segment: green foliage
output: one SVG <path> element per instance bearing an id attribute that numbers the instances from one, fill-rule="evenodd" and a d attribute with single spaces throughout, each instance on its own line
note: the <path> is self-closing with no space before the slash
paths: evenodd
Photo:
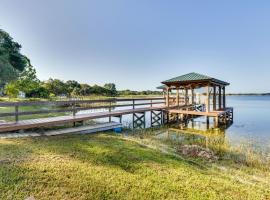
<path id="1" fill-rule="evenodd" d="M 49 98 L 49 91 L 44 87 L 40 85 L 39 85 L 35 88 L 34 88 L 27 93 L 26 95 L 27 97 L 36 98 Z"/>
<path id="2" fill-rule="evenodd" d="M 81 84 L 81 89 L 80 87 L 79 95 L 83 96 L 87 96 L 92 94 L 92 87 L 87 84 Z"/>
<path id="3" fill-rule="evenodd" d="M 40 82 L 37 77 L 36 75 L 36 71 L 30 63 L 29 64 L 22 73 L 20 73 L 18 81 L 17 79 L 19 90 L 24 92 L 27 96 L 31 96 L 27 94 L 33 93 L 32 92 L 32 91 L 37 90 L 40 86 Z"/>
<path id="4" fill-rule="evenodd" d="M 149 91 L 151 90 L 143 91 L 137 91 L 125 90 L 121 90 L 123 91 L 118 91 L 118 94 L 123 96 L 134 95 L 161 95 L 163 94 L 162 91 Z"/>
<path id="5" fill-rule="evenodd" d="M 94 85 L 91 89 L 93 94 L 100 95 L 105 95 L 103 96 L 110 94 L 110 91 L 107 89 L 103 87 L 96 85 Z"/>
<path id="6" fill-rule="evenodd" d="M 53 93 L 55 96 L 66 95 L 68 94 L 68 89 L 65 83 L 62 81 L 58 79 L 54 79 L 50 78 L 49 80 L 44 83 L 44 87 L 50 92 L 48 93 Z"/>
<path id="7" fill-rule="evenodd" d="M 104 86 L 105 89 L 107 89 L 111 96 L 116 96 L 117 94 L 117 92 L 116 87 L 114 83 L 106 83 Z"/>
<path id="8" fill-rule="evenodd" d="M 10 81 L 14 80 L 18 77 L 18 73 L 23 71 L 28 64 L 29 63 L 29 59 L 25 56 L 20 53 L 21 47 L 21 45 L 16 42 L 14 42 L 12 37 L 6 32 L 0 29 L 0 85 L 3 85 Z"/>
<path id="9" fill-rule="evenodd" d="M 5 87 L 5 93 L 11 98 L 16 98 L 18 96 L 19 92 L 19 91 L 18 87 L 17 82 L 13 81 L 14 82 L 11 82 L 7 85 Z"/>
<path id="10" fill-rule="evenodd" d="M 67 92 L 69 96 L 73 93 L 76 93 L 80 90 L 81 86 L 77 81 L 73 80 L 69 80 L 65 83 L 67 91 Z"/>
<path id="11" fill-rule="evenodd" d="M 36 71 L 30 63 L 30 61 L 28 61 L 28 65 L 24 70 L 24 71 L 19 74 L 19 78 L 15 81 L 11 82 L 7 85 L 5 90 L 7 95 L 10 97 L 14 97 L 18 95 L 19 91 L 21 91 L 25 93 L 27 98 L 28 97 L 42 98 L 46 98 L 49 96 L 49 92 L 45 89 L 47 88 L 42 87 L 36 75 Z"/>
<path id="12" fill-rule="evenodd" d="M 11 81 L 16 79 L 18 75 L 18 73 L 13 67 L 7 60 L 7 59 L 4 58 L 0 56 L 0 87 L 2 87 L 7 83 Z"/>

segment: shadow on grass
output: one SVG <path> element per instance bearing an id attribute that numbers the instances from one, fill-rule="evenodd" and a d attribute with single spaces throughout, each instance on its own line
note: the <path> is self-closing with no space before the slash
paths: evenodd
<path id="1" fill-rule="evenodd" d="M 192 161 L 182 160 L 170 155 L 165 155 L 158 151 L 150 149 L 137 143 L 125 140 L 119 137 L 108 134 L 94 134 L 90 135 L 71 135 L 59 136 L 43 137 L 20 139 L 14 141 L 20 141 L 11 145 L 6 143 L 6 147 L 0 147 L 5 152 L 9 152 L 9 157 L 14 157 L 17 153 L 23 157 L 33 156 L 37 154 L 49 153 L 63 155 L 75 160 L 78 160 L 84 163 L 120 168 L 125 171 L 132 173 L 141 168 L 143 164 L 152 163 L 168 165 L 188 165 L 197 170 L 206 170 L 207 168 L 201 166 Z"/>

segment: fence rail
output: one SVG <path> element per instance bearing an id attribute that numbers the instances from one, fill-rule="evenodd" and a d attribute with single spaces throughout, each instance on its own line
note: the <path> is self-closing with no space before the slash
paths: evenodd
<path id="1" fill-rule="evenodd" d="M 71 112 L 75 116 L 77 112 L 85 110 L 108 109 L 109 112 L 118 107 L 132 107 L 133 109 L 137 106 L 143 106 L 150 105 L 150 107 L 157 104 L 164 104 L 165 100 L 162 96 L 157 98 L 115 98 L 99 100 L 80 100 L 58 101 L 40 101 L 18 102 L 0 102 L 0 107 L 14 107 L 14 112 L 6 112 L 0 113 L 0 117 L 10 117 L 14 116 L 15 121 L 19 121 L 19 116 L 32 115 L 42 114 L 59 113 L 64 113 Z M 41 106 L 56 107 L 56 109 L 41 110 L 24 111 L 20 111 L 20 107 L 21 108 L 27 106 Z M 124 102 L 128 102 L 125 105 Z M 123 104 L 117 104 L 122 103 Z"/>

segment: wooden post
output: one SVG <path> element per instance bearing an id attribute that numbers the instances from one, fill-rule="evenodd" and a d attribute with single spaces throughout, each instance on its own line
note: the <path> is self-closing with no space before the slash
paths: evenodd
<path id="1" fill-rule="evenodd" d="M 221 98 L 222 95 L 221 86 L 219 86 L 219 110 L 223 109 L 222 108 L 222 96 Z"/>
<path id="2" fill-rule="evenodd" d="M 109 105 L 109 113 L 111 113 L 111 109 L 112 103 L 110 100 Z M 109 116 L 109 122 L 111 122 L 111 116 Z"/>
<path id="3" fill-rule="evenodd" d="M 213 110 L 216 111 L 216 87 L 214 84 L 213 89 Z"/>
<path id="4" fill-rule="evenodd" d="M 209 112 L 210 111 L 210 107 L 209 96 L 209 85 L 207 85 L 206 88 L 206 112 Z"/>
<path id="5" fill-rule="evenodd" d="M 217 128 L 218 126 L 219 119 L 220 118 L 216 117 L 214 119 L 214 127 Z"/>
<path id="6" fill-rule="evenodd" d="M 153 123 L 153 111 L 150 111 L 150 127 L 152 127 Z"/>
<path id="7" fill-rule="evenodd" d="M 179 87 L 176 87 L 176 105 L 179 106 Z"/>
<path id="8" fill-rule="evenodd" d="M 75 117 L 76 113 L 76 105 L 75 100 L 72 104 L 72 109 L 73 117 Z M 73 122 L 73 127 L 77 126 L 76 125 L 76 122 Z"/>
<path id="9" fill-rule="evenodd" d="M 194 88 L 191 89 L 192 95 L 192 103 L 194 106 L 195 102 L 195 99 Z"/>
<path id="10" fill-rule="evenodd" d="M 185 88 L 185 105 L 188 105 L 188 88 Z"/>
<path id="11" fill-rule="evenodd" d="M 134 111 L 135 107 L 135 100 L 134 99 L 132 100 L 133 104 L 132 102 L 133 107 L 132 105 L 133 109 L 133 115 L 132 113 L 133 120 L 132 122 L 133 126 L 133 130 L 134 128 L 134 119 L 135 121 L 134 117 L 135 119 L 134 113 L 135 115 Z"/>
<path id="12" fill-rule="evenodd" d="M 144 120 L 143 126 L 145 130 L 146 127 L 146 120 L 144 119 L 146 119 L 145 115 L 147 114 L 144 112 L 143 117 L 143 122 Z"/>
<path id="13" fill-rule="evenodd" d="M 20 106 L 16 105 L 15 108 L 15 122 L 17 123 L 19 120 L 19 112 L 18 114 L 19 108 L 18 107 Z"/>
<path id="14" fill-rule="evenodd" d="M 132 102 L 133 106 L 133 109 L 135 109 L 135 100 L 134 99 L 132 100 L 133 104 Z"/>
<path id="15" fill-rule="evenodd" d="M 169 107 L 169 87 L 167 87 L 166 101 L 166 106 Z"/>
<path id="16" fill-rule="evenodd" d="M 72 104 L 72 111 L 74 117 L 76 114 L 76 103 L 74 101 Z"/>
<path id="17" fill-rule="evenodd" d="M 226 98 L 225 85 L 223 88 L 223 108 L 225 111 L 226 107 Z"/>
<path id="18" fill-rule="evenodd" d="M 207 129 L 209 129 L 210 122 L 209 121 L 209 117 L 207 115 L 206 120 Z"/>

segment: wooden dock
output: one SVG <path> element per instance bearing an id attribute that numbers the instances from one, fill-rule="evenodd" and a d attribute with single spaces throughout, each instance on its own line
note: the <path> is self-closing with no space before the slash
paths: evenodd
<path id="1" fill-rule="evenodd" d="M 0 132 L 29 129 L 34 128 L 53 126 L 61 124 L 77 122 L 82 122 L 88 120 L 111 117 L 119 117 L 119 118 L 123 115 L 139 113 L 144 113 L 150 111 L 154 111 L 166 109 L 166 106 L 159 106 L 157 107 L 153 107 L 139 108 L 123 110 L 110 111 L 93 113 L 85 114 L 81 114 L 73 116 L 73 115 L 54 117 L 43 118 L 26 120 L 19 120 L 21 121 L 7 123 L 0 125 Z"/>
<path id="2" fill-rule="evenodd" d="M 94 100 L 80 100 L 64 101 L 18 102 L 0 102 L 0 107 L 14 107 L 14 112 L 4 113 L 0 113 L 0 117 L 4 118 L 7 117 L 14 117 L 14 121 L 10 122 L 0 123 L 0 133 L 14 131 L 38 128 L 52 127 L 71 123 L 75 126 L 75 122 L 81 122 L 83 125 L 85 121 L 103 118 L 107 118 L 110 123 L 113 116 L 119 119 L 119 123 L 122 123 L 122 115 L 132 115 L 132 129 L 141 129 L 146 128 L 146 112 L 150 112 L 150 126 L 152 127 L 161 125 L 172 121 L 170 115 L 178 116 L 173 118 L 178 120 L 179 116 L 200 116 L 213 117 L 217 119 L 216 121 L 225 121 L 233 119 L 233 108 L 227 108 L 222 110 L 218 110 L 205 112 L 200 112 L 195 109 L 196 105 L 186 103 L 182 105 L 174 104 L 166 105 L 165 98 L 148 98 L 126 99 L 117 99 Z M 40 110 L 26 111 L 22 108 L 26 106 L 28 108 L 31 106 L 40 106 Z M 60 113 L 59 116 L 53 117 L 43 116 L 50 113 Z M 21 119 L 22 117 L 31 115 L 31 117 L 37 115 L 43 114 L 32 119 Z M 90 111 L 90 113 L 78 113 L 81 111 Z M 120 107 L 122 109 L 116 109 Z M 181 120 L 184 119 L 180 117 Z"/>
<path id="3" fill-rule="evenodd" d="M 229 124 L 233 123 L 233 108 L 229 107 L 228 107 L 224 110 L 218 110 L 206 112 L 207 111 L 198 111 L 186 109 L 169 109 L 168 111 L 169 115 L 177 115 L 178 119 L 179 117 L 181 122 L 185 120 L 186 119 L 195 117 L 200 116 L 205 116 L 206 118 L 207 127 L 209 127 L 209 117 L 213 117 L 214 119 L 214 126 L 215 128 L 219 126 L 219 124 Z M 185 118 L 184 120 L 184 115 L 185 117 Z"/>
<path id="4" fill-rule="evenodd" d="M 109 122 L 107 123 L 103 123 L 99 124 L 82 126 L 69 128 L 65 128 L 61 129 L 53 130 L 42 132 L 34 132 L 14 133 L 4 133 L 0 134 L 0 139 L 12 138 L 27 137 L 32 137 L 49 136 L 53 136 L 67 134 L 87 134 L 99 132 L 104 131 L 112 130 L 116 128 L 122 128 L 122 124 L 121 123 L 113 122 Z"/>
<path id="5" fill-rule="evenodd" d="M 146 121 L 145 120 L 145 112 L 151 112 L 151 126 L 163 124 L 163 111 L 169 109 L 165 104 L 164 98 L 148 98 L 126 99 L 114 99 L 94 100 L 75 100 L 69 101 L 25 102 L 0 102 L 0 107 L 14 107 L 14 112 L 4 113 L 0 113 L 0 117 L 14 117 L 14 121 L 2 123 L 0 125 L 0 132 L 4 132 L 22 130 L 36 128 L 48 127 L 70 123 L 82 122 L 95 119 L 104 118 L 109 118 L 109 122 L 111 122 L 111 118 L 115 117 L 119 118 L 119 123 L 122 123 L 122 116 L 125 115 L 132 114 L 133 118 L 133 128 L 145 128 Z M 63 113 L 63 115 L 55 117 L 47 117 L 21 120 L 21 116 L 41 114 L 50 114 L 53 113 Z M 31 106 L 43 106 L 56 109 L 44 109 L 29 111 L 22 111 L 24 106 L 28 107 Z M 92 111 L 89 113 L 83 114 L 79 111 Z M 127 109 L 115 109 L 120 107 L 127 107 Z M 70 114 L 64 116 L 68 111 Z M 174 106 L 170 106 L 170 108 L 175 108 Z"/>
<path id="6" fill-rule="evenodd" d="M 219 110 L 208 112 L 203 112 L 202 110 L 202 112 L 191 110 L 175 109 L 171 109 L 170 108 L 169 113 L 178 114 L 192 115 L 197 116 L 215 117 L 217 117 L 221 116 L 225 114 L 227 114 L 233 110 L 233 108 L 226 108 L 226 110 L 220 110 L 219 112 Z"/>

